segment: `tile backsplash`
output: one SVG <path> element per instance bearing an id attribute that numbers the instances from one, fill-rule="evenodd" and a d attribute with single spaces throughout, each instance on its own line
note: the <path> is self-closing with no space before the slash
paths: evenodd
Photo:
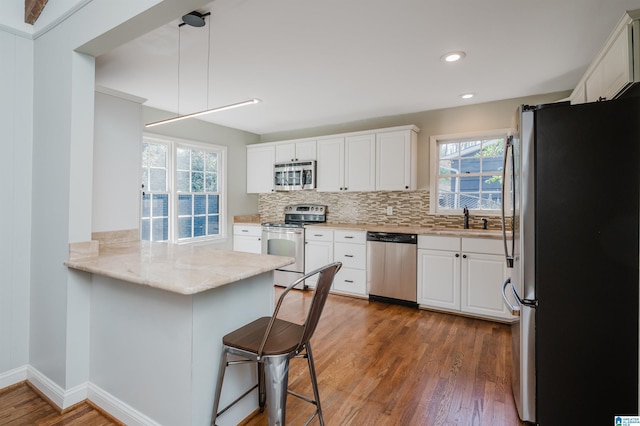
<path id="1" fill-rule="evenodd" d="M 278 192 L 259 195 L 259 212 L 262 222 L 284 221 L 284 206 L 291 204 L 321 204 L 327 206 L 327 222 L 338 224 L 403 225 L 431 227 L 463 228 L 463 216 L 429 215 L 429 191 L 388 191 L 335 193 L 331 192 L 318 192 L 314 190 L 304 191 Z M 499 217 L 491 216 L 470 216 L 470 228 L 481 229 L 483 225 L 482 218 L 488 219 L 488 229 L 501 229 L 501 222 Z M 391 207 L 393 213 L 387 216 L 387 207 Z"/>

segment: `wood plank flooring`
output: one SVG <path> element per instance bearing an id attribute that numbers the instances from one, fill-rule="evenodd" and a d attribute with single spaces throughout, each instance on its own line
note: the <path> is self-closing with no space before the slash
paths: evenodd
<path id="1" fill-rule="evenodd" d="M 23 426 L 108 426 L 117 426 L 121 424 L 106 416 L 89 403 L 83 402 L 73 406 L 61 413 L 51 405 L 30 387 L 26 382 L 0 390 L 0 425 Z"/>
<path id="2" fill-rule="evenodd" d="M 525 425 L 518 419 L 510 387 L 510 333 L 508 325 L 338 296 L 330 295 L 312 342 L 325 421 L 326 425 L 421 425 L 508 426 Z M 98 426 L 119 424 L 105 416 L 89 404 L 81 403 L 61 414 L 25 384 L 0 390 L 0 425 L 81 425 Z M 292 291 L 282 309 L 283 318 L 298 321 L 310 302 L 311 292 Z M 291 360 L 290 385 L 293 390 L 306 395 L 312 395 L 305 360 Z M 290 396 L 287 402 L 287 425 L 302 425 L 314 410 L 309 404 Z M 267 418 L 265 412 L 245 420 L 245 426 L 267 425 Z M 313 426 L 320 423 L 314 418 Z"/>
<path id="3" fill-rule="evenodd" d="M 525 425 L 518 418 L 510 386 L 511 346 L 509 326 L 492 322 L 380 303 L 331 295 L 312 341 L 324 417 L 326 425 L 443 425 L 504 426 Z M 311 292 L 294 291 L 290 293 L 283 308 L 283 318 L 297 322 L 309 303 Z M 305 360 L 293 359 L 290 370 L 290 386 L 293 391 L 312 396 Z M 287 424 L 302 425 L 313 411 L 312 406 L 290 395 L 287 402 Z M 245 421 L 245 426 L 267 425 L 267 418 L 264 412 Z M 311 424 L 319 424 L 316 418 Z"/>

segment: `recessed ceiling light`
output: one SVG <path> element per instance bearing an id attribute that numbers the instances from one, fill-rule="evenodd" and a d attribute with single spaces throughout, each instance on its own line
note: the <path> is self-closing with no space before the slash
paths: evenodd
<path id="1" fill-rule="evenodd" d="M 474 97 L 476 95 L 473 93 L 464 93 L 466 94 L 462 94 L 459 96 L 463 99 L 470 99 Z"/>
<path id="2" fill-rule="evenodd" d="M 449 52 L 445 54 L 440 59 L 444 62 L 454 62 L 458 61 L 462 59 L 466 56 L 466 53 L 461 51 L 456 51 L 452 52 Z"/>

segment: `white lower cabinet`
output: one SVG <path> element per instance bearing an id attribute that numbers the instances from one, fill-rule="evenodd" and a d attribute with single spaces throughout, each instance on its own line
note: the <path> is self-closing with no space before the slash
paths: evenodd
<path id="1" fill-rule="evenodd" d="M 366 231 L 336 230 L 334 234 L 334 261 L 338 261 L 342 262 L 342 267 L 334 279 L 334 290 L 338 292 L 363 296 L 367 296 L 366 265 Z"/>
<path id="2" fill-rule="evenodd" d="M 448 237 L 436 236 L 418 236 L 418 302 L 421 306 L 461 312 L 493 319 L 511 320 L 515 318 L 507 310 L 502 301 L 501 286 L 508 275 L 502 252 L 502 241 L 493 239 Z"/>
<path id="3" fill-rule="evenodd" d="M 366 279 L 366 231 L 339 230 L 312 228 L 307 228 L 305 235 L 305 273 L 335 261 L 341 261 L 343 266 L 334 279 L 332 291 L 345 294 L 363 296 L 367 296 Z M 318 279 L 308 280 L 307 285 L 314 287 Z"/>
<path id="4" fill-rule="evenodd" d="M 442 250 L 418 249 L 418 303 L 422 305 L 454 310 L 460 310 L 460 253 Z"/>
<path id="5" fill-rule="evenodd" d="M 321 229 L 306 229 L 305 236 L 305 274 L 333 262 L 334 254 L 333 245 L 334 231 L 329 229 Z M 317 275 L 306 281 L 306 286 L 315 287 L 318 277 Z"/>
<path id="6" fill-rule="evenodd" d="M 261 254 L 261 248 L 262 250 L 261 233 L 261 225 L 258 224 L 254 225 L 233 225 L 233 250 L 237 251 Z"/>
<path id="7" fill-rule="evenodd" d="M 501 286 L 507 276 L 504 255 L 469 253 L 462 263 L 461 286 L 461 311 L 484 316 L 504 318 L 512 318 L 502 301 Z"/>

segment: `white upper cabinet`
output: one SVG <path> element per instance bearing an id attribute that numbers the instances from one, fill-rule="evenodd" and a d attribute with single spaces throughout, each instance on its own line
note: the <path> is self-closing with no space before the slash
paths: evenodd
<path id="1" fill-rule="evenodd" d="M 295 142 L 277 143 L 275 146 L 275 163 L 295 161 L 316 160 L 316 140 L 306 140 L 304 141 Z"/>
<path id="2" fill-rule="evenodd" d="M 325 139 L 317 141 L 317 154 L 316 175 L 317 173 L 316 187 L 317 191 L 344 191 L 344 167 L 345 162 L 344 143 L 344 137 L 337 138 Z"/>
<path id="3" fill-rule="evenodd" d="M 373 191 L 375 187 L 375 134 L 352 136 L 317 140 L 317 191 L 337 192 L 346 191 Z"/>
<path id="4" fill-rule="evenodd" d="M 417 133 L 412 130 L 403 130 L 380 133 L 376 134 L 376 177 L 375 188 L 378 190 L 415 190 L 417 186 Z"/>
<path id="5" fill-rule="evenodd" d="M 375 190 L 375 134 L 367 134 L 365 135 L 352 136 L 345 138 L 345 169 L 344 173 L 345 177 L 344 188 L 345 191 L 371 191 Z"/>
<path id="6" fill-rule="evenodd" d="M 275 146 L 271 144 L 258 144 L 247 146 L 247 193 L 270 193 L 274 191 L 273 167 L 275 160 Z"/>
<path id="7" fill-rule="evenodd" d="M 411 125 L 325 136 L 319 138 L 295 140 L 253 145 L 247 148 L 247 192 L 267 193 L 273 191 L 273 164 L 283 162 L 316 160 L 316 191 L 329 192 L 391 190 L 417 190 L 417 133 L 420 129 Z M 263 152 L 257 150 L 259 146 L 266 146 Z"/>
<path id="8" fill-rule="evenodd" d="M 570 96 L 571 104 L 577 104 L 587 102 L 601 101 L 613 99 L 625 91 L 633 82 L 640 82 L 640 21 L 640 11 L 632 11 L 625 14 L 616 28 L 611 34 L 600 53 L 591 65 Z"/>

